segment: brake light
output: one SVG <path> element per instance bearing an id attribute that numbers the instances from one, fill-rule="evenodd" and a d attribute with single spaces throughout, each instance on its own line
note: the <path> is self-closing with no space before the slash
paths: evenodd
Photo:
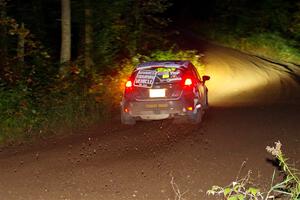
<path id="1" fill-rule="evenodd" d="M 188 78 L 186 79 L 185 80 L 184 85 L 187 86 L 191 86 L 193 84 L 192 79 Z"/>
<path id="2" fill-rule="evenodd" d="M 131 93 L 132 92 L 134 87 L 133 88 L 133 84 L 131 80 L 128 80 L 125 85 L 125 95 L 127 93 Z"/>
<path id="3" fill-rule="evenodd" d="M 131 80 L 129 80 L 127 81 L 125 86 L 127 87 L 125 88 L 131 88 L 132 86 L 133 85 Z"/>

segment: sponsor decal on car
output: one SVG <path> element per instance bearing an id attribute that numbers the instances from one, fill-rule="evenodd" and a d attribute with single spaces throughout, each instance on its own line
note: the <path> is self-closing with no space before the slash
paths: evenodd
<path id="1" fill-rule="evenodd" d="M 134 81 L 134 86 L 138 87 L 151 88 L 152 88 L 153 84 L 157 74 L 157 72 L 153 70 L 140 70 L 137 74 Z"/>

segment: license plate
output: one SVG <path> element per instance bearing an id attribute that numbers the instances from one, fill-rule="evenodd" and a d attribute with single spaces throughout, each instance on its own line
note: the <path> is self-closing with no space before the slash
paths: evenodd
<path id="1" fill-rule="evenodd" d="M 157 108 L 157 104 L 146 104 L 145 107 L 148 108 Z"/>
<path id="2" fill-rule="evenodd" d="M 165 96 L 166 90 L 164 89 L 150 89 L 149 92 L 149 96 L 150 98 L 154 98 L 165 97 L 166 95 Z"/>
<path id="3" fill-rule="evenodd" d="M 168 104 L 166 103 L 161 103 L 159 104 L 146 104 L 145 107 L 148 108 L 168 108 Z"/>

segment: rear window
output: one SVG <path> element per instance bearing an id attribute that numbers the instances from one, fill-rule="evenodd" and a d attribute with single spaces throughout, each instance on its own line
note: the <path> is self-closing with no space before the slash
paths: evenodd
<path id="1" fill-rule="evenodd" d="M 182 80 L 183 72 L 184 74 L 183 68 L 173 67 L 152 67 L 150 68 L 142 69 L 135 71 L 133 75 L 134 81 L 134 86 L 139 87 L 143 87 L 150 88 L 152 87 L 154 83 L 165 83 L 181 81 Z"/>

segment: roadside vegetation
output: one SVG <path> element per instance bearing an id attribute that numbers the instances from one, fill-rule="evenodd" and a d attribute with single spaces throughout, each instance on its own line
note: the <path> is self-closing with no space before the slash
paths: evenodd
<path id="1" fill-rule="evenodd" d="M 122 87 L 119 77 L 113 78 L 117 74 L 121 74 L 125 77 L 129 72 L 132 58 L 139 54 L 148 54 L 159 47 L 155 44 L 164 44 L 169 47 L 162 31 L 153 31 L 167 26 L 167 20 L 159 20 L 158 16 L 168 8 L 169 4 L 166 0 L 152 0 L 147 2 L 118 0 L 112 5 L 111 1 L 72 1 L 67 0 L 57 1 L 32 1 L 16 4 L 12 1 L 0 0 L 0 59 L 0 144 L 29 140 L 36 137 L 43 137 L 64 132 L 68 133 L 109 118 L 109 111 L 112 110 L 110 97 L 115 95 L 112 87 Z M 62 34 L 62 40 L 60 45 L 60 34 L 56 32 L 61 27 L 65 30 Z M 35 16 L 43 16 L 46 11 L 47 18 Z M 62 18 L 61 22 L 56 20 Z M 59 15 L 62 9 L 62 16 Z"/>
<path id="2" fill-rule="evenodd" d="M 226 1 L 217 0 L 216 7 L 212 16 L 208 16 L 209 20 L 202 20 L 202 23 L 197 22 L 190 26 L 192 29 L 203 37 L 222 45 L 260 56 L 277 60 L 294 63 L 300 65 L 300 27 L 300 3 L 296 1 L 289 1 L 279 0 L 271 1 L 267 0 L 259 1 L 234 1 L 224 0 Z"/>
<path id="3" fill-rule="evenodd" d="M 280 170 L 280 176 L 284 179 L 280 182 L 276 182 L 275 179 L 276 179 L 275 170 L 271 179 L 270 188 L 266 191 L 264 191 L 255 185 L 250 178 L 251 172 L 250 170 L 245 177 L 240 179 L 239 177 L 227 186 L 226 187 L 214 186 L 209 190 L 207 192 L 208 195 L 212 195 L 223 199 L 230 200 L 260 200 L 279 199 L 283 199 L 300 200 L 300 186 L 299 171 L 289 164 L 288 160 L 285 156 L 282 151 L 282 145 L 279 140 L 278 142 L 275 142 L 275 147 L 271 147 L 267 146 L 266 150 L 275 157 L 276 162 Z"/>
<path id="4" fill-rule="evenodd" d="M 236 49 L 244 52 L 263 57 L 268 58 L 275 60 L 293 63 L 299 65 L 300 61 L 300 51 L 297 47 L 297 41 L 291 41 L 285 38 L 279 33 L 260 33 L 254 34 L 247 36 L 242 36 L 233 34 L 224 36 L 226 34 L 221 32 L 217 30 L 214 32 L 210 32 L 206 37 L 224 46 Z"/>
<path id="5" fill-rule="evenodd" d="M 164 13 L 171 4 L 167 0 L 133 1 L 119 0 L 114 2 L 108 1 L 73 1 L 63 0 L 64 5 L 62 12 L 67 12 L 62 21 L 69 21 L 73 27 L 71 30 L 72 36 L 66 31 L 62 33 L 63 37 L 61 45 L 59 35 L 55 32 L 61 24 L 64 30 L 69 30 L 68 23 L 58 22 L 54 20 L 60 17 L 60 0 L 36 1 L 15 5 L 12 1 L 0 0 L 0 57 L 0 145 L 21 142 L 35 138 L 46 137 L 58 134 L 66 134 L 102 121 L 109 119 L 114 112 L 118 110 L 125 82 L 136 64 L 153 59 L 158 60 L 183 59 L 192 60 L 203 71 L 201 56 L 195 51 L 180 51 L 175 44 L 167 39 L 167 35 L 164 31 L 170 20 L 158 17 Z M 32 16 L 43 16 L 42 10 L 47 13 L 50 18 L 37 18 Z M 49 37 L 49 33 L 57 37 Z M 29 6 L 29 4 L 34 4 L 34 8 Z M 73 49 L 69 48 L 72 42 Z M 72 10 L 72 15 L 67 14 Z M 50 25 L 46 26 L 50 19 Z"/>

